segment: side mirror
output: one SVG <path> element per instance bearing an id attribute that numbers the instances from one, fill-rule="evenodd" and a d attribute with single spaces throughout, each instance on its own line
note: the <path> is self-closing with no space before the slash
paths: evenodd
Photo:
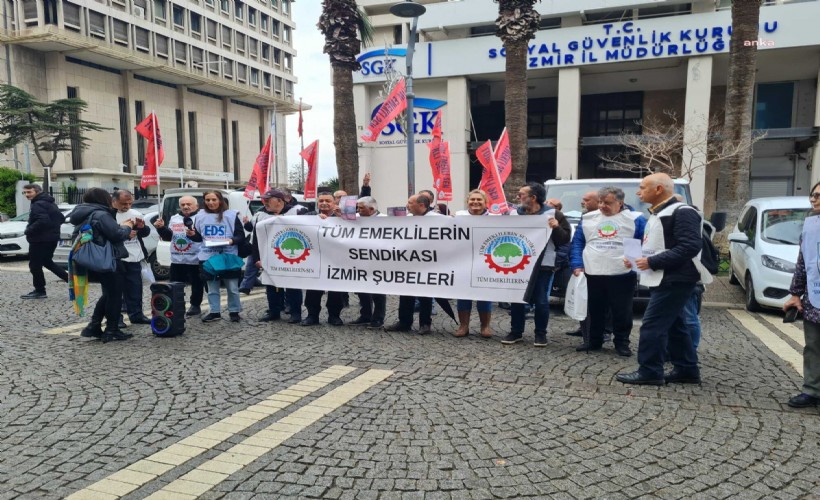
<path id="1" fill-rule="evenodd" d="M 749 240 L 746 234 L 742 233 L 733 233 L 728 236 L 728 241 L 730 242 L 742 244 L 749 244 Z"/>
<path id="2" fill-rule="evenodd" d="M 716 232 L 720 232 L 724 230 L 726 226 L 727 216 L 727 212 L 713 212 L 710 218 L 710 222 L 715 228 Z"/>

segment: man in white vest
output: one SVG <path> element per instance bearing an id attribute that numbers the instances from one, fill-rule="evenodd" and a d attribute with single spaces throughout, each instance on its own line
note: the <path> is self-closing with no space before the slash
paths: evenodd
<path id="1" fill-rule="evenodd" d="M 611 310 L 615 350 L 620 356 L 632 356 L 629 338 L 633 323 L 632 316 L 632 305 L 636 279 L 635 272 L 624 268 L 623 261 L 623 241 L 628 238 L 643 239 L 646 220 L 642 214 L 628 209 L 624 203 L 625 195 L 622 189 L 617 187 L 606 187 L 599 190 L 597 209 L 584 214 L 576 229 L 570 254 L 570 265 L 575 276 L 585 273 L 587 279 L 589 336 L 576 351 L 598 351 L 602 349 L 607 312 Z"/>
<path id="2" fill-rule="evenodd" d="M 699 256 L 702 247 L 701 232 L 701 218 L 696 210 L 677 201 L 674 196 L 674 183 L 668 175 L 660 173 L 647 176 L 642 180 L 637 194 L 642 201 L 651 205 L 643 243 L 643 256 L 634 262 L 641 272 L 640 283 L 650 288 L 650 300 L 644 315 L 640 331 L 638 354 L 639 368 L 633 372 L 617 374 L 616 379 L 624 384 L 661 385 L 665 383 L 688 383 L 697 384 L 701 382 L 697 355 L 684 315 L 684 309 L 699 279 L 706 283 L 711 282 L 711 275 L 700 266 Z M 674 367 L 671 372 L 664 374 L 664 363 L 668 358 Z M 624 258 L 624 266 L 631 268 L 630 262 Z"/>
<path id="3" fill-rule="evenodd" d="M 181 196 L 179 200 L 180 211 L 172 216 L 166 226 L 162 218 L 157 219 L 154 224 L 157 229 L 162 240 L 171 242 L 170 250 L 171 254 L 170 280 L 174 282 L 185 282 L 191 284 L 190 307 L 186 313 L 186 317 L 200 315 L 204 291 L 204 285 L 202 281 L 197 254 L 202 243 L 193 241 L 186 235 L 186 229 L 193 228 L 196 215 L 199 209 L 197 198 L 190 196 Z"/>
<path id="4" fill-rule="evenodd" d="M 143 312 L 142 262 L 146 259 L 147 253 L 141 239 L 150 235 L 151 228 L 143 219 L 143 214 L 131 208 L 134 200 L 133 194 L 126 190 L 116 190 L 112 196 L 112 207 L 117 210 L 116 217 L 117 223 L 121 224 L 130 219 L 136 221 L 131 233 L 130 238 L 124 242 L 128 257 L 121 259 L 124 267 L 123 282 L 123 310 L 127 312 L 131 324 L 150 324 L 151 320 Z M 119 327 L 126 327 L 121 317 Z"/>

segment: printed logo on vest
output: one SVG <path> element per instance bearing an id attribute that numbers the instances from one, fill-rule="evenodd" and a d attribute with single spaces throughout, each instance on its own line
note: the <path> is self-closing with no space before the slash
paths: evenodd
<path id="1" fill-rule="evenodd" d="M 272 240 L 274 253 L 278 259 L 285 263 L 293 265 L 304 261 L 310 254 L 311 246 L 308 237 L 302 232 L 293 228 L 286 228 L 275 235 Z"/>
<path id="2" fill-rule="evenodd" d="M 188 251 L 194 244 L 188 239 L 184 237 L 180 236 L 180 237 L 173 239 L 172 242 L 173 250 L 177 252 L 182 253 Z"/>
<path id="3" fill-rule="evenodd" d="M 611 221 L 603 221 L 597 228 L 597 232 L 600 238 L 609 239 L 615 237 L 619 233 L 620 227 L 615 223 Z"/>

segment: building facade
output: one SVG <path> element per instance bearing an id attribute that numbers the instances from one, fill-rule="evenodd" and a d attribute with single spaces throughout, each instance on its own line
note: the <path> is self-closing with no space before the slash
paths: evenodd
<path id="1" fill-rule="evenodd" d="M 722 121 L 727 77 L 731 16 L 729 0 L 662 1 L 654 0 L 577 0 L 572 2 L 546 1 L 534 5 L 541 16 L 541 28 L 529 46 L 528 67 L 529 108 L 528 113 L 529 160 L 528 181 L 636 175 L 615 170 L 602 159 L 619 152 L 618 135 L 625 131 L 641 132 L 641 121 L 676 116 L 686 131 L 689 147 L 706 137 L 710 120 Z M 413 62 L 415 94 L 423 103 L 415 112 L 416 184 L 418 190 L 433 184 L 425 144 L 429 142 L 436 113 L 442 112 L 444 139 L 450 141 L 455 205 L 460 207 L 468 190 L 477 186 L 482 170 L 473 150 L 485 140 L 496 141 L 504 128 L 504 53 L 502 41 L 495 35 L 499 4 L 486 0 L 421 1 L 428 10 L 418 20 L 419 33 Z M 767 135 L 754 146 L 750 185 L 752 197 L 807 194 L 813 182 L 820 178 L 820 148 L 815 147 L 820 123 L 818 76 L 820 69 L 820 32 L 812 25 L 820 16 L 819 1 L 766 1 L 761 11 L 759 40 L 747 42 L 758 45 L 754 127 Z M 376 27 L 376 41 L 386 40 L 387 47 L 370 48 L 359 57 L 364 68 L 354 76 L 357 124 L 365 127 L 381 99 L 385 67 L 391 66 L 405 73 L 408 22 L 388 13 L 393 1 L 358 0 Z M 362 170 L 372 172 L 375 186 L 405 161 L 406 140 L 392 125 L 373 143 L 362 144 Z M 703 168 L 705 155 L 698 147 L 684 148 L 683 161 L 692 166 L 691 188 L 694 202 L 710 212 L 714 209 L 718 165 Z M 392 182 L 379 197 L 394 204 L 407 196 L 401 184 Z"/>
<path id="2" fill-rule="evenodd" d="M 292 44 L 294 25 L 288 0 L 2 0 L 3 24 L 0 28 L 2 81 L 24 89 L 42 101 L 78 96 L 89 104 L 81 118 L 108 127 L 106 131 L 90 133 L 88 149 L 61 153 L 50 175 L 52 186 L 101 187 L 108 189 L 138 187 L 147 145 L 133 128 L 153 111 L 157 114 L 166 157 L 160 168 L 161 189 L 191 185 L 214 187 L 238 187 L 246 184 L 255 160 L 275 121 L 277 155 L 272 173 L 273 182 L 287 183 L 285 115 L 295 112 L 293 64 L 296 52 Z M 0 163 L 42 176 L 44 170 L 27 144 L 0 155 Z"/>

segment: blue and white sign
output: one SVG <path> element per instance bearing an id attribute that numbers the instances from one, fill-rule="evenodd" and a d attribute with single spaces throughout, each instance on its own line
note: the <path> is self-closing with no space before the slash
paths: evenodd
<path id="1" fill-rule="evenodd" d="M 414 100 L 414 142 L 417 144 L 427 143 L 432 141 L 432 132 L 439 110 L 448 103 L 442 100 L 416 97 Z M 387 125 L 377 140 L 377 144 L 382 145 L 406 145 L 407 141 L 402 128 L 399 124 L 394 121 Z M 381 103 L 372 110 L 370 117 L 372 119 L 381 107 Z"/>
<path id="2" fill-rule="evenodd" d="M 386 69 L 395 64 L 398 57 L 406 57 L 406 48 L 391 48 L 385 49 L 373 50 L 359 56 L 357 60 L 362 66 L 360 73 L 362 76 L 377 75 L 383 75 Z"/>

